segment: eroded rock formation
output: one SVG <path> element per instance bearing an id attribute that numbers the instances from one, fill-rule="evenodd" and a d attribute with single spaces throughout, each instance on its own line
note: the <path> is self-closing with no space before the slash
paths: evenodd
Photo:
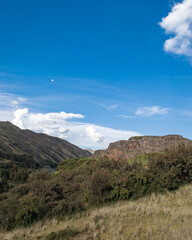
<path id="1" fill-rule="evenodd" d="M 167 148 L 177 147 L 178 145 L 183 144 L 188 144 L 186 145 L 192 144 L 192 141 L 183 137 L 179 135 L 168 135 L 164 136 L 142 136 L 132 137 L 128 140 L 123 140 L 112 143 L 109 146 L 106 150 L 98 150 L 91 156 L 94 158 L 102 157 L 107 156 L 110 158 L 113 158 L 117 160 L 122 159 L 129 159 L 138 155 L 146 153 L 158 152 L 163 151 Z"/>

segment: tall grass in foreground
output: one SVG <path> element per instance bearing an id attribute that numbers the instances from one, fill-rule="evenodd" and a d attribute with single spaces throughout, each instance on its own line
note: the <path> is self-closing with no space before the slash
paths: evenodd
<path id="1" fill-rule="evenodd" d="M 44 223 L 40 222 L 29 228 L 22 228 L 14 230 L 15 231 L 0 234 L 0 239 L 5 240 L 39 239 L 44 240 L 48 240 L 50 236 L 54 237 L 51 239 L 64 239 L 89 240 L 93 239 L 110 240 L 192 240 L 192 184 L 185 186 L 174 192 L 168 192 L 164 194 L 153 194 L 135 201 L 118 202 L 109 206 L 103 207 L 78 214 L 64 221 L 51 220 Z M 56 238 L 54 234 L 66 229 L 78 229 L 79 233 L 75 236 L 70 238 Z"/>

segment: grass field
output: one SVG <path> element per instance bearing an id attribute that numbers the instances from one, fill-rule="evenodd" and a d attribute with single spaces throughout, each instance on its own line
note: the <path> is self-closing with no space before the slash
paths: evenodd
<path id="1" fill-rule="evenodd" d="M 192 240 L 192 184 L 185 186 L 174 192 L 168 192 L 162 195 L 153 195 L 134 201 L 119 202 L 110 206 L 107 206 L 82 213 L 61 221 L 53 219 L 46 222 L 39 222 L 31 227 L 17 229 L 12 232 L 4 233 L 0 233 L 0 239 L 5 240 L 39 239 L 44 240 L 65 239 L 88 240 L 88 239 L 117 240 L 149 240 Z"/>

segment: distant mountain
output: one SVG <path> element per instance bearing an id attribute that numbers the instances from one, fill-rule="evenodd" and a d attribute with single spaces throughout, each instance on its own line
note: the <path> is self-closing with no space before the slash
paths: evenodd
<path id="1" fill-rule="evenodd" d="M 87 151 L 91 153 L 92 154 L 94 154 L 95 150 L 91 149 L 84 149 Z"/>
<path id="2" fill-rule="evenodd" d="M 156 152 L 164 151 L 167 148 L 177 147 L 178 145 L 183 144 L 188 144 L 186 145 L 192 144 L 192 140 L 186 139 L 179 135 L 167 135 L 165 136 L 140 136 L 132 137 L 128 140 L 123 140 L 112 143 L 109 146 L 106 150 L 98 150 L 90 157 L 93 158 L 97 158 L 106 156 L 110 158 L 113 158 L 117 160 L 121 159 L 129 159 L 142 154 Z"/>
<path id="3" fill-rule="evenodd" d="M 40 133 L 36 133 L 32 131 L 28 130 L 22 130 L 9 122 L 0 122 L 0 151 L 6 154 L 23 155 L 27 155 L 32 156 L 34 160 L 42 166 L 48 165 L 54 167 L 60 162 L 68 158 L 90 157 L 91 153 L 76 146 L 62 139 L 44 134 Z"/>

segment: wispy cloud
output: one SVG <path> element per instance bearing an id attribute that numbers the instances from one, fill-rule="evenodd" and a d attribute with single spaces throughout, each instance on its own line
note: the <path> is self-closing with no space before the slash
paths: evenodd
<path id="1" fill-rule="evenodd" d="M 112 105 L 109 106 L 105 108 L 108 108 L 106 109 L 110 111 L 116 109 L 118 106 L 118 104 L 114 104 Z"/>
<path id="2" fill-rule="evenodd" d="M 0 92 L 0 106 L 1 110 L 4 109 L 10 108 L 18 106 L 19 108 L 19 105 L 24 103 L 25 101 L 26 103 L 26 99 L 22 97 L 18 96 L 17 96 L 13 94 L 8 93 Z"/>
<path id="3" fill-rule="evenodd" d="M 16 97 L 14 101 L 13 99 L 12 103 L 11 101 L 12 105 L 17 106 L 27 101 L 26 100 L 26 99 L 22 97 Z"/>
<path id="4" fill-rule="evenodd" d="M 118 108 L 118 104 L 114 104 L 110 105 L 100 103 L 93 101 L 89 101 L 92 103 L 95 105 L 96 105 L 105 109 L 108 111 L 110 111 L 114 110 Z"/>
<path id="5" fill-rule="evenodd" d="M 169 39 L 165 41 L 164 46 L 164 50 L 167 52 L 179 55 L 183 55 L 189 57 L 191 61 L 192 59 L 192 0 L 184 0 L 182 3 L 178 3 L 173 6 L 167 17 L 162 18 L 162 22 L 161 20 L 160 25 L 165 30 L 167 34 L 172 35 Z"/>
<path id="6" fill-rule="evenodd" d="M 137 109 L 135 113 L 135 115 L 140 116 L 149 116 L 160 115 L 164 115 L 168 114 L 169 108 L 163 108 L 159 106 L 153 106 L 151 107 L 142 107 Z"/>
<path id="7" fill-rule="evenodd" d="M 133 115 L 129 115 L 119 114 L 121 115 L 117 115 L 122 118 L 127 119 L 135 118 L 137 116 Z"/>
<path id="8" fill-rule="evenodd" d="M 67 140 L 74 144 L 84 148 L 105 148 L 112 142 L 123 139 L 127 139 L 132 136 L 141 135 L 140 133 L 132 131 L 126 131 L 114 129 L 89 123 L 83 122 L 85 123 L 79 122 L 76 120 L 85 117 L 81 114 L 69 113 L 62 112 L 54 113 L 44 113 L 46 114 L 38 113 L 30 113 L 27 108 L 23 108 L 15 111 L 14 114 L 13 124 L 14 124 L 24 129 L 30 129 L 36 132 L 40 132 L 59 137 Z"/>
<path id="9" fill-rule="evenodd" d="M 187 116 L 191 118 L 192 116 L 192 111 L 188 110 L 184 110 L 186 111 L 183 111 L 183 115 Z"/>
<path id="10" fill-rule="evenodd" d="M 126 115 L 122 114 L 118 116 L 120 117 L 125 118 L 132 118 L 145 117 L 149 117 L 159 115 L 166 115 L 168 114 L 170 109 L 169 108 L 165 108 L 158 106 L 149 106 L 145 107 L 141 107 L 136 110 L 134 114 L 135 115 Z"/>

